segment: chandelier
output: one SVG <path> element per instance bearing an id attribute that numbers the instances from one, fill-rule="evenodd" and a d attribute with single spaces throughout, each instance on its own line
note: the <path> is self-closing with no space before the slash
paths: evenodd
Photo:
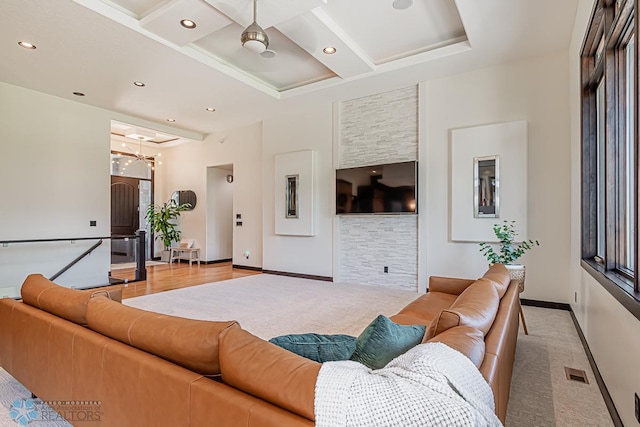
<path id="1" fill-rule="evenodd" d="M 130 164 L 135 161 L 141 161 L 147 164 L 148 167 L 154 169 L 156 164 L 161 166 L 162 162 L 160 160 L 156 160 L 155 157 L 161 157 L 162 155 L 160 152 L 155 155 L 147 155 L 143 153 L 143 147 L 142 142 L 150 140 L 154 138 L 152 137 L 138 133 L 127 133 L 124 137 L 130 138 L 134 138 L 138 140 L 138 150 L 132 149 L 128 144 L 124 142 L 120 145 L 135 157 L 126 161 L 127 164 Z"/>

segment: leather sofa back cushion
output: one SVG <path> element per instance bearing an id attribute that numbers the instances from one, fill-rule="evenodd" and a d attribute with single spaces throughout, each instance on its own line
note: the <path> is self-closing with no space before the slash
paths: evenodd
<path id="1" fill-rule="evenodd" d="M 479 329 L 485 335 L 491 327 L 496 316 L 500 300 L 496 289 L 494 285 L 491 281 L 484 279 L 479 279 L 462 292 L 454 302 L 449 309 L 443 311 L 433 319 L 428 328 L 423 339 L 424 342 L 455 326 L 464 325 Z"/>
<path id="2" fill-rule="evenodd" d="M 91 292 L 72 289 L 57 285 L 40 274 L 31 274 L 25 280 L 21 289 L 21 295 L 24 303 L 60 317 L 80 325 L 87 325 L 86 315 L 87 305 L 91 297 Z"/>
<path id="3" fill-rule="evenodd" d="M 483 277 L 492 281 L 498 293 L 500 299 L 504 296 L 511 280 L 509 272 L 503 264 L 492 264 L 483 276 Z"/>
<path id="4" fill-rule="evenodd" d="M 480 330 L 467 326 L 457 326 L 447 330 L 428 340 L 428 342 L 441 342 L 458 351 L 466 356 L 479 368 L 484 359 L 485 351 L 485 347 L 484 334 Z"/>
<path id="5" fill-rule="evenodd" d="M 189 319 L 155 313 L 137 309 L 113 301 L 103 296 L 97 296 L 89 301 L 87 308 L 87 322 L 90 329 L 139 349 L 155 355 L 203 375 L 215 375 L 220 373 L 219 355 L 218 350 L 220 332 L 237 323 L 234 321 L 218 322 Z"/>
<path id="6" fill-rule="evenodd" d="M 307 359 L 263 340 L 238 327 L 225 329 L 220 335 L 220 360 L 223 382 L 229 385 L 308 419 L 314 421 L 314 406 L 315 384 L 321 364 Z"/>
<path id="7" fill-rule="evenodd" d="M 413 324 L 421 324 L 428 325 L 430 321 L 438 315 L 443 309 L 447 309 L 451 306 L 458 296 L 453 294 L 442 292 L 433 292 L 430 290 L 429 292 L 417 298 L 402 309 L 398 314 L 410 316 L 422 320 Z"/>

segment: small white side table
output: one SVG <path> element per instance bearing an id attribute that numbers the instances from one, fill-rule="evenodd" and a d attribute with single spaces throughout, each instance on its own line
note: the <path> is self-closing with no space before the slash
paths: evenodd
<path id="1" fill-rule="evenodd" d="M 172 260 L 189 259 L 189 265 L 192 265 L 192 261 L 197 261 L 198 265 L 200 265 L 200 248 L 189 248 L 171 247 L 170 250 L 170 264 L 174 261 Z M 188 254 L 188 258 L 183 257 L 184 253 Z"/>

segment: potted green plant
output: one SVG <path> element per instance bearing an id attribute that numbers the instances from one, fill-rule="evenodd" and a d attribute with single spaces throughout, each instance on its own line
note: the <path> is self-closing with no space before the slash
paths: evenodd
<path id="1" fill-rule="evenodd" d="M 189 209 L 192 206 L 188 203 L 179 205 L 174 198 L 160 205 L 154 204 L 148 207 L 145 217 L 148 222 L 151 231 L 155 236 L 155 240 L 162 239 L 164 246 L 164 250 L 162 257 L 162 261 L 168 261 L 169 257 L 168 252 L 172 242 L 179 242 L 181 233 L 177 228 L 177 220 L 182 212 Z"/>
<path id="2" fill-rule="evenodd" d="M 528 239 L 516 244 L 516 237 L 518 234 L 514 221 L 505 220 L 502 224 L 494 224 L 493 230 L 499 242 L 499 247 L 497 252 L 492 245 L 486 242 L 480 243 L 480 252 L 486 257 L 490 264 L 504 264 L 510 273 L 511 278 L 519 281 L 520 292 L 524 292 L 525 266 L 514 262 L 519 259 L 525 252 L 540 244 L 538 240 L 534 240 Z"/>

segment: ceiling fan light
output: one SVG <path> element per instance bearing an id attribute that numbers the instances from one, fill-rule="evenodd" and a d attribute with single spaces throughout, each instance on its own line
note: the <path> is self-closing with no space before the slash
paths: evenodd
<path id="1" fill-rule="evenodd" d="M 268 49 L 261 53 L 260 52 L 260 56 L 264 58 L 269 59 L 273 58 L 276 56 L 276 52 L 271 50 L 268 50 Z"/>
<path id="2" fill-rule="evenodd" d="M 407 9 L 413 5 L 413 0 L 394 0 L 392 4 L 393 8 L 397 10 L 402 10 Z"/>
<path id="3" fill-rule="evenodd" d="M 243 32 L 241 36 L 241 42 L 243 47 L 247 50 L 254 53 L 261 53 L 265 51 L 268 47 L 269 43 L 269 39 L 267 35 L 263 29 L 255 22 L 246 28 Z"/>

